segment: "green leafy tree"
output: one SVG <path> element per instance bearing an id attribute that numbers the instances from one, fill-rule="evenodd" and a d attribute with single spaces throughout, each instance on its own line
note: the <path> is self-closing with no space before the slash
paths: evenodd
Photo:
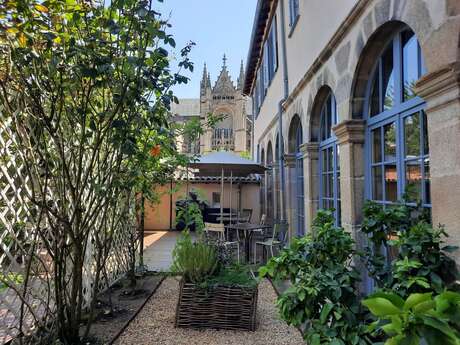
<path id="1" fill-rule="evenodd" d="M 127 0 L 114 0 L 109 2 L 73 0 L 13 0 L 0 3 L 0 93 L 1 121 L 11 140 L 15 143 L 16 161 L 24 165 L 24 173 L 29 179 L 31 192 L 27 197 L 35 211 L 36 236 L 45 246 L 53 261 L 51 293 L 56 304 L 58 338 L 66 344 L 79 343 L 79 330 L 85 301 L 83 292 L 84 266 L 89 244 L 94 238 L 96 249 L 94 295 L 109 257 L 115 230 L 130 228 L 132 220 L 129 216 L 135 194 L 153 198 L 153 184 L 169 181 L 177 166 L 185 164 L 188 158 L 178 153 L 175 144 L 176 133 L 190 129 L 170 125 L 170 104 L 177 101 L 171 90 L 171 86 L 187 82 L 186 76 L 171 71 L 168 49 L 175 47 L 175 40 L 166 31 L 169 26 L 154 9 L 154 1 Z M 193 65 L 188 56 L 193 43 L 181 50 L 179 66 L 182 70 L 193 70 Z M 24 279 L 24 291 L 27 290 L 28 275 Z"/>
<path id="2" fill-rule="evenodd" d="M 359 345 L 370 344 L 371 340 L 367 336 L 366 328 L 363 322 L 364 314 L 359 302 L 358 292 L 356 288 L 359 278 L 359 272 L 351 265 L 354 254 L 354 242 L 350 235 L 341 228 L 335 227 L 332 211 L 319 211 L 313 225 L 312 234 L 293 240 L 291 246 L 281 251 L 278 256 L 271 259 L 266 266 L 260 268 L 259 272 L 262 277 L 268 276 L 276 280 L 289 280 L 291 285 L 279 298 L 277 303 L 282 318 L 292 325 L 302 327 L 308 344 L 317 345 L 327 344 L 342 345 L 348 344 Z"/>

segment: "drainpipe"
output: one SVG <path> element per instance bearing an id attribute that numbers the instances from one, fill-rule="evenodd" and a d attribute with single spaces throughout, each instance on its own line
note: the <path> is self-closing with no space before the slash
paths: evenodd
<path id="1" fill-rule="evenodd" d="M 281 199 L 280 197 L 281 205 L 281 221 L 286 223 L 286 183 L 284 163 L 284 149 L 283 126 L 282 122 L 283 112 L 283 104 L 289 95 L 288 73 L 286 41 L 285 22 L 284 0 L 280 0 L 281 12 L 281 18 L 280 22 L 281 30 L 281 39 L 282 61 L 283 76 L 284 94 L 283 98 L 279 101 L 278 106 L 279 137 L 279 148 L 278 157 L 280 176 L 280 189 Z"/>

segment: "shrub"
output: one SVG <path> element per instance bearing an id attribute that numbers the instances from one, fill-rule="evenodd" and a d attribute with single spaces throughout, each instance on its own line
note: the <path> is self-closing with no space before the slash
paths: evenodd
<path id="1" fill-rule="evenodd" d="M 442 227 L 434 228 L 427 222 L 428 218 L 425 212 L 418 207 L 402 205 L 386 206 L 369 201 L 364 208 L 364 217 L 362 231 L 369 236 L 370 246 L 366 248 L 366 261 L 369 274 L 379 288 L 394 290 L 402 297 L 406 297 L 410 293 L 431 291 L 441 293 L 446 287 L 451 288 L 459 276 L 453 259 L 448 256 L 449 252 L 455 251 L 458 247 L 450 246 L 443 246 L 443 239 L 447 234 Z"/>
<path id="2" fill-rule="evenodd" d="M 398 294 L 377 292 L 362 302 L 362 303 L 379 319 L 371 325 L 370 329 L 374 331 L 382 331 L 390 337 L 385 344 L 392 345 L 419 345 L 422 337 L 428 345 L 460 345 L 460 294 L 452 292 L 444 292 L 433 298 L 432 293 L 416 293 L 409 295 L 407 299 L 402 299 Z"/>
<path id="3" fill-rule="evenodd" d="M 180 236 L 173 251 L 173 264 L 172 271 L 183 275 L 186 281 L 194 283 L 202 283 L 215 272 L 218 264 L 216 251 L 214 247 L 200 241 L 194 243 L 191 238 L 190 233 L 186 230 Z"/>
<path id="4" fill-rule="evenodd" d="M 268 276 L 278 280 L 290 280 L 291 286 L 278 298 L 278 306 L 282 317 L 289 325 L 300 326 L 304 329 L 305 337 L 308 343 L 313 345 L 326 344 L 371 344 L 362 320 L 364 315 L 359 302 L 356 286 L 359 279 L 359 274 L 351 264 L 354 253 L 354 242 L 350 234 L 341 228 L 335 227 L 332 212 L 328 211 L 319 211 L 318 215 L 314 222 L 313 233 L 302 238 L 294 239 L 290 247 L 281 251 L 278 257 L 272 258 L 265 267 L 261 268 L 259 272 L 262 277 Z"/>

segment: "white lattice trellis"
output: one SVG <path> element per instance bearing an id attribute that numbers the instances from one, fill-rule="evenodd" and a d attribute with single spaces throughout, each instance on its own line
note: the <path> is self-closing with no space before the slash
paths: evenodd
<path id="1" fill-rule="evenodd" d="M 0 283 L 0 345 L 4 344 L 21 334 L 31 334 L 37 341 L 54 327 L 55 311 L 52 289 L 53 283 L 53 261 L 46 247 L 41 241 L 37 230 L 40 226 L 42 237 L 44 224 L 36 219 L 37 211 L 29 201 L 30 191 L 30 184 L 24 172 L 25 167 L 16 149 L 17 147 L 8 119 L 0 115 L 0 265 L 2 269 Z M 106 262 L 107 280 L 102 275 L 97 291 L 101 291 L 127 272 L 129 256 L 127 247 L 131 234 L 134 215 L 132 208 L 127 211 L 126 200 L 122 200 L 110 212 L 125 212 L 123 219 L 113 230 L 113 244 Z M 92 234 L 88 243 L 84 267 L 84 293 L 86 306 L 90 303 L 93 291 L 95 270 L 93 243 L 94 234 Z M 28 281 L 23 280 L 26 269 L 31 272 Z M 93 232 L 99 230 L 96 222 Z M 51 232 L 47 236 L 53 238 Z"/>

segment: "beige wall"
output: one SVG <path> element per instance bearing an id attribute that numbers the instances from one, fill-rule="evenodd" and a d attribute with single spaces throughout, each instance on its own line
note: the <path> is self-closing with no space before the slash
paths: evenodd
<path id="1" fill-rule="evenodd" d="M 169 186 L 161 187 L 158 189 L 159 197 L 159 202 L 154 204 L 146 203 L 145 216 L 145 230 L 168 230 L 170 227 L 170 197 L 172 194 L 173 209 L 172 226 L 175 227 L 175 202 L 185 196 L 187 188 L 185 184 L 174 184 L 173 189 L 174 191 L 171 195 Z M 241 184 L 241 208 L 249 208 L 253 209 L 253 213 L 251 221 L 256 222 L 260 219 L 259 184 Z M 197 190 L 201 196 L 211 205 L 212 192 L 221 192 L 221 184 L 214 184 L 194 183 L 189 185 L 190 190 Z M 230 183 L 224 184 L 224 194 L 223 207 L 230 207 Z M 238 186 L 234 183 L 232 197 L 232 208 L 236 209 L 238 197 Z"/>
<path id="2" fill-rule="evenodd" d="M 460 157 L 459 153 L 460 131 L 460 87 L 458 83 L 460 76 L 460 51 L 457 43 L 460 37 L 460 6 L 458 0 L 343 0 L 337 1 L 305 0 L 300 2 L 300 18 L 290 38 L 286 36 L 289 74 L 289 98 L 284 104 L 284 112 L 282 117 L 285 154 L 288 153 L 288 132 L 291 121 L 296 114 L 301 118 L 306 153 L 304 157 L 306 227 L 314 216 L 318 197 L 317 178 L 314 174 L 318 166 L 314 152 L 316 140 L 313 135 L 319 114 L 316 108 L 321 102 L 321 90 L 327 86 L 332 90 L 338 104 L 339 122 L 336 132 L 341 148 L 341 171 L 342 217 L 344 226 L 351 231 L 358 232 L 362 216 L 361 211 L 365 197 L 364 188 L 364 130 L 366 126 L 362 108 L 363 93 L 357 89 L 369 79 L 370 69 L 386 36 L 391 35 L 401 22 L 407 24 L 415 33 L 420 43 L 428 72 L 419 82 L 419 94 L 427 103 L 428 126 L 430 147 L 432 211 L 434 224 L 444 223 L 450 235 L 448 242 L 458 245 L 460 237 L 460 218 L 457 213 L 460 202 Z M 255 125 L 255 143 L 266 152 L 270 141 L 273 146 L 278 129 L 278 123 L 275 119 L 277 111 L 276 106 L 283 96 L 281 81 L 282 69 L 281 64 L 268 92 Z M 292 188 L 288 169 L 286 173 L 286 207 L 290 223 L 294 223 Z M 289 35 L 288 18 L 288 1 L 284 0 L 286 17 L 286 35 Z M 280 43 L 280 63 L 283 63 Z"/>

